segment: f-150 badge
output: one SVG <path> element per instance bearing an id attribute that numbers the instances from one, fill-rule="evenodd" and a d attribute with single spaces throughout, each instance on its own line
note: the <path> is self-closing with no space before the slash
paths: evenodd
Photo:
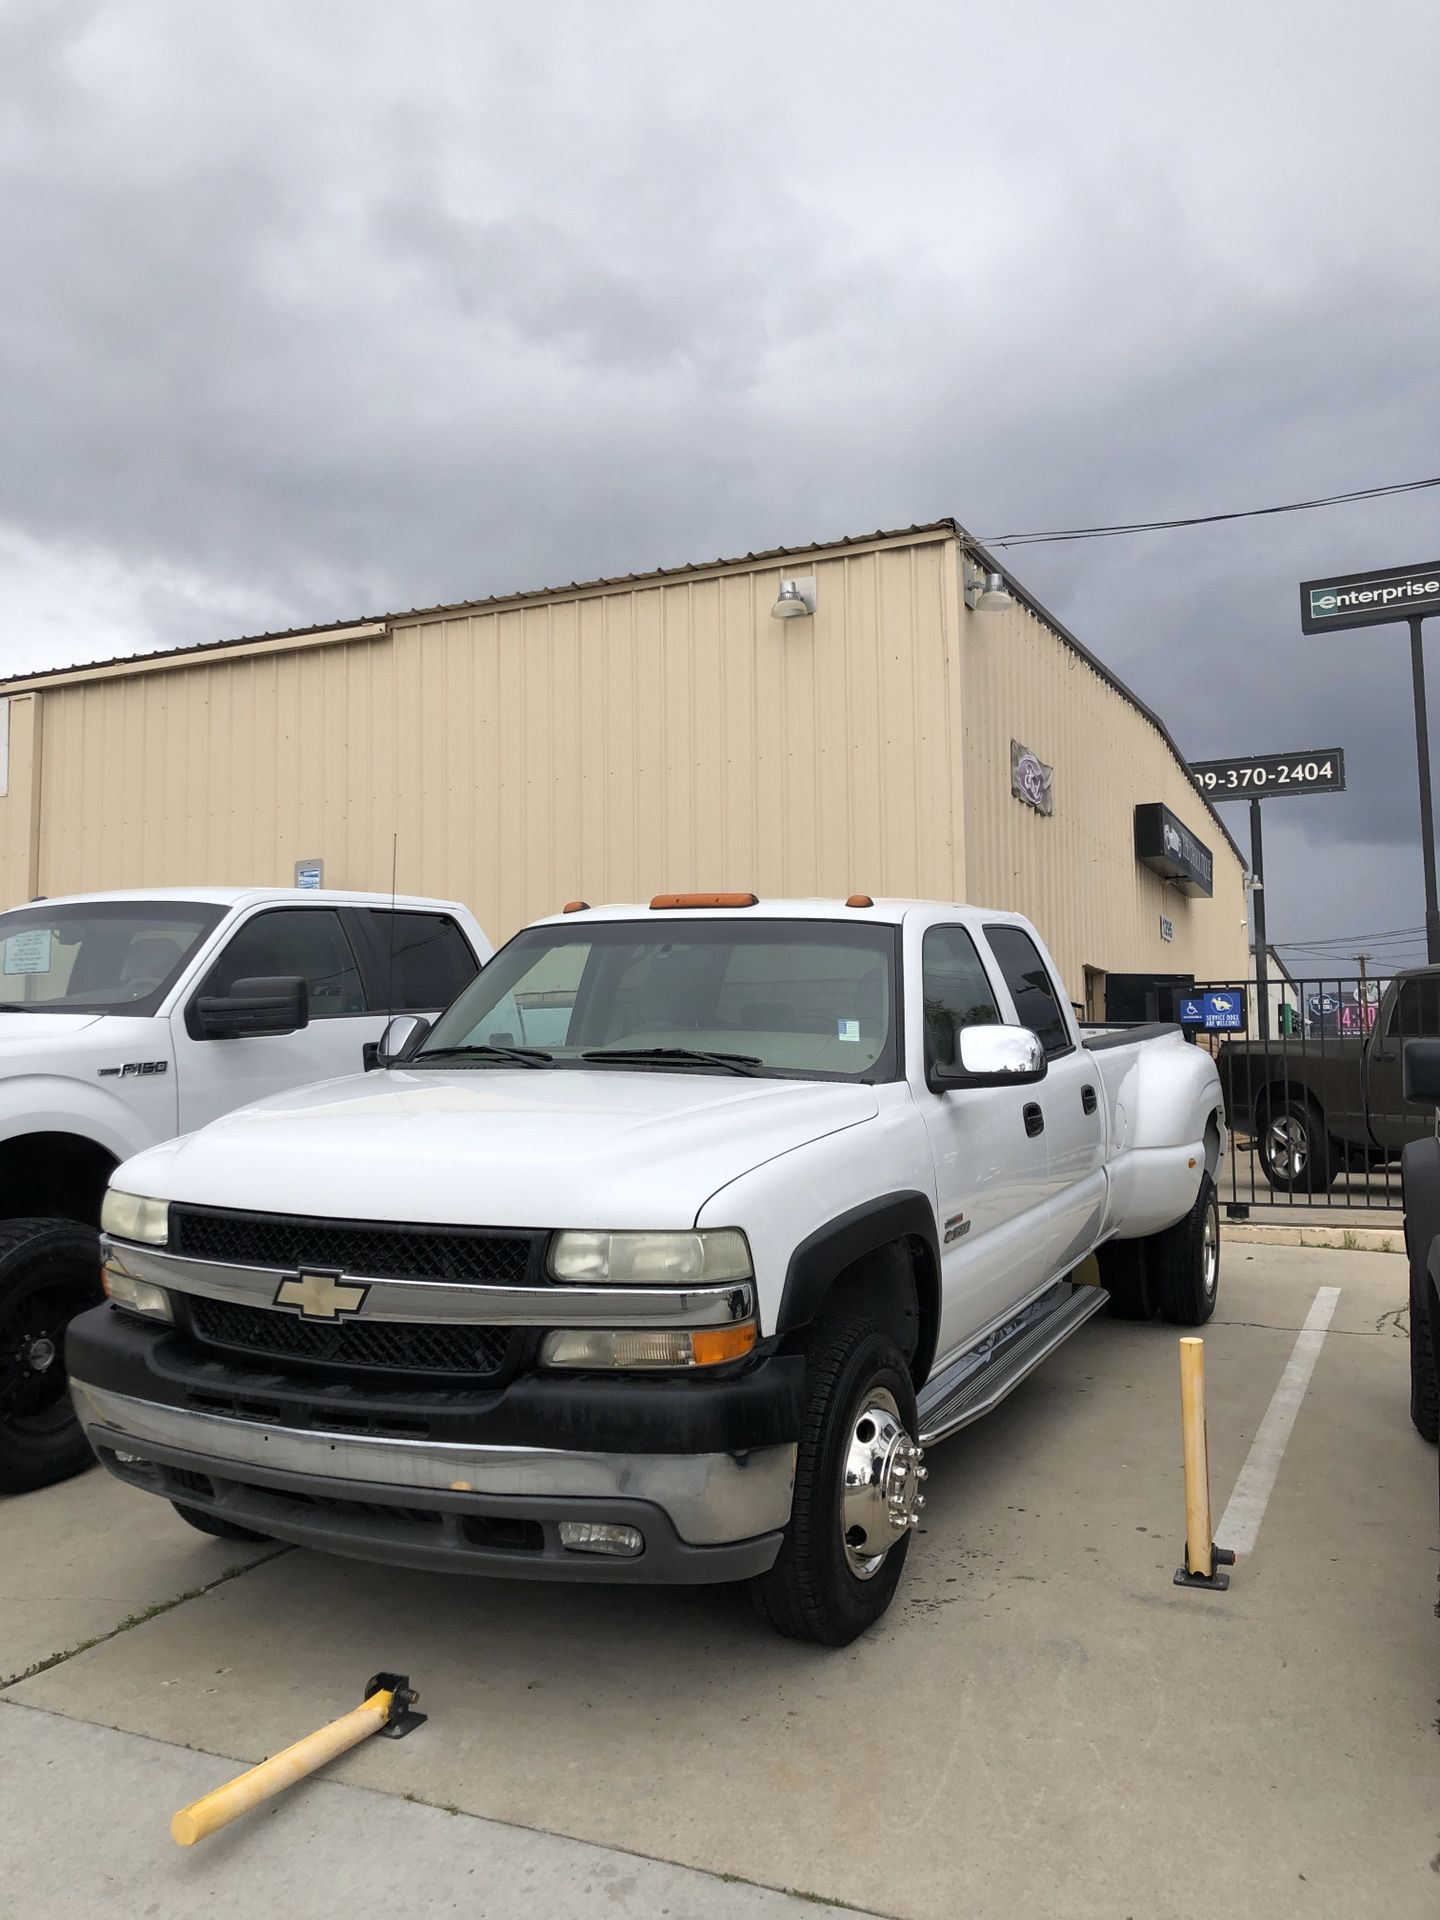
<path id="1" fill-rule="evenodd" d="M 119 1066 L 101 1068 L 97 1070 L 99 1077 L 128 1077 L 162 1075 L 168 1071 L 168 1061 L 163 1059 L 158 1061 L 129 1062 Z"/>

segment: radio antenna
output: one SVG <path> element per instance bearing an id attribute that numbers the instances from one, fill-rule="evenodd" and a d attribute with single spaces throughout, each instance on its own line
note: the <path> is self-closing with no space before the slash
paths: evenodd
<path id="1" fill-rule="evenodd" d="M 394 1016 L 395 983 L 394 978 L 397 914 L 398 832 L 392 834 L 392 870 L 391 915 L 389 934 L 389 958 L 387 988 L 387 1021 Z"/>

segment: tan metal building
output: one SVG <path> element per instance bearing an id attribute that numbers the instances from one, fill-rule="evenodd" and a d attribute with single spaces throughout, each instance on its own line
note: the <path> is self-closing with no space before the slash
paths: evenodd
<path id="1" fill-rule="evenodd" d="M 972 569 L 996 566 L 953 520 L 897 532 L 16 678 L 0 685 L 4 793 L 0 800 L 0 903 L 87 889 L 152 885 L 290 883 L 298 861 L 321 860 L 327 886 L 388 888 L 395 844 L 400 889 L 465 899 L 496 940 L 569 899 L 641 899 L 670 888 L 752 888 L 763 894 L 914 894 L 1019 908 L 1040 924 L 1075 1000 L 1098 1010 L 1106 971 L 1236 979 L 1248 970 L 1243 862 L 1160 721 L 1007 574 L 1010 606 L 977 612 L 965 603 Z M 1166 809 L 1166 849 L 1185 841 L 1179 880 L 1137 857 L 1136 806 Z M 783 581 L 813 576 L 813 615 L 771 617 Z M 1211 854 L 1210 893 L 1197 862 Z"/>

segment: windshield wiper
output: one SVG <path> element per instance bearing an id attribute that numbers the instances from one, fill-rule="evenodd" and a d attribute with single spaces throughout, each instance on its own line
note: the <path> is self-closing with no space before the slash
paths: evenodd
<path id="1" fill-rule="evenodd" d="M 554 1057 L 551 1053 L 535 1048 L 485 1044 L 462 1044 L 431 1049 L 422 1049 L 404 1065 L 412 1066 L 428 1060 L 448 1059 L 479 1056 L 512 1061 L 528 1067 L 535 1067 L 552 1064 Z"/>
<path id="2" fill-rule="evenodd" d="M 764 1065 L 760 1057 L 736 1053 L 710 1051 L 669 1046 L 646 1048 L 616 1048 L 584 1051 L 580 1057 L 587 1061 L 615 1061 L 620 1062 L 673 1061 L 713 1065 L 741 1074 L 753 1075 Z"/>

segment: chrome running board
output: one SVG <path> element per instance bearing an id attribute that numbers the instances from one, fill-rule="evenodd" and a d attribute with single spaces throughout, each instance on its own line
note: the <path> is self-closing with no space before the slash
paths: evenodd
<path id="1" fill-rule="evenodd" d="M 930 1447 L 991 1411 L 1072 1334 L 1107 1303 L 1109 1296 L 1101 1286 L 1078 1286 L 1052 1310 L 987 1357 L 967 1355 L 952 1363 L 920 1392 L 918 1407 L 921 1446 Z"/>

